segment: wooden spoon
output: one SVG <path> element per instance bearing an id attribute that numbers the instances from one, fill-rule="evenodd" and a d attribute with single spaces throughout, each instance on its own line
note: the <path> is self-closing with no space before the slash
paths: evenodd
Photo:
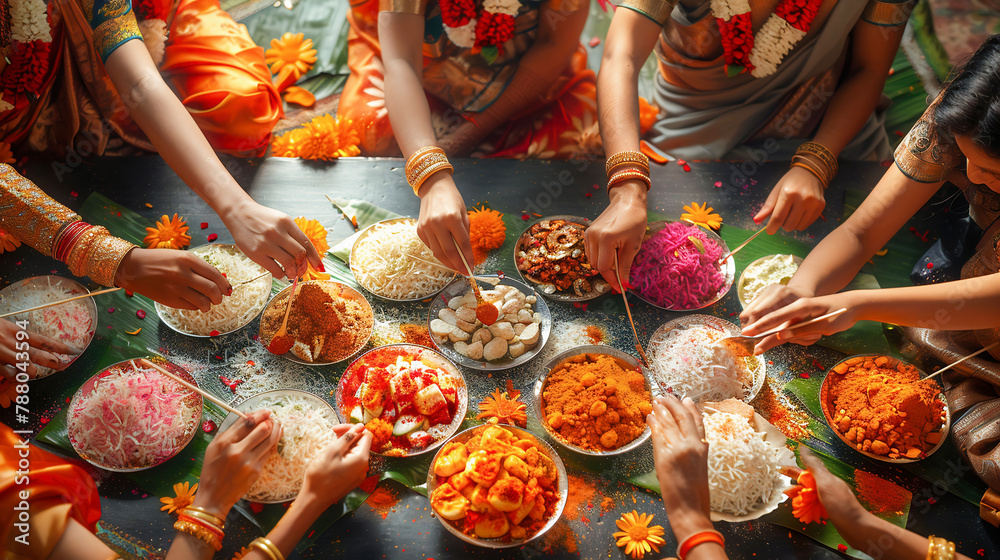
<path id="1" fill-rule="evenodd" d="M 636 348 L 642 360 L 643 364 L 647 367 L 650 365 L 639 340 L 636 327 L 635 327 L 625 289 L 621 279 L 620 273 L 617 265 L 618 261 L 618 253 L 616 248 L 616 264 L 615 271 L 621 293 L 623 298 L 628 319 L 634 334 L 636 344 Z"/>
<path id="2" fill-rule="evenodd" d="M 734 255 L 745 247 L 758 236 L 765 231 L 767 226 L 764 226 L 734 249 L 727 254 L 720 258 L 717 262 L 717 266 L 721 267 L 724 262 L 728 259 Z"/>
<path id="3" fill-rule="evenodd" d="M 473 271 L 466 259 L 457 241 L 452 238 L 456 248 L 465 267 L 468 273 L 468 277 L 477 301 L 476 316 L 479 321 L 488 326 L 494 324 L 499 317 L 499 310 L 492 304 L 485 302 L 482 297 L 478 286 L 474 278 Z"/>
<path id="4" fill-rule="evenodd" d="M 273 354 L 280 355 L 287 353 L 294 346 L 295 340 L 287 334 L 287 323 L 296 289 L 299 278 L 297 277 L 293 280 L 293 285 L 289 295 L 283 321 L 279 330 L 275 333 L 266 349 Z"/>

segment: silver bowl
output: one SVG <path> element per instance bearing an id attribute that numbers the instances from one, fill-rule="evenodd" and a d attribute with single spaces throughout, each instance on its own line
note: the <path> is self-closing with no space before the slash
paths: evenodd
<path id="1" fill-rule="evenodd" d="M 568 350 L 557 355 L 546 364 L 545 371 L 535 383 L 533 387 L 534 399 L 532 405 L 532 410 L 549 437 L 567 449 L 583 455 L 602 457 L 621 455 L 629 452 L 645 443 L 651 436 L 650 428 L 646 425 L 644 430 L 637 438 L 621 447 L 608 451 L 598 451 L 584 448 L 566 441 L 549 425 L 544 413 L 542 401 L 542 394 L 549 375 L 561 364 L 574 357 L 587 354 L 598 354 L 607 355 L 617 360 L 624 369 L 636 370 L 642 372 L 638 360 L 629 354 L 608 346 L 590 345 L 585 345 Z M 657 394 L 651 385 L 648 377 L 643 373 L 646 391 L 650 391 L 651 401 Z"/>
<path id="2" fill-rule="evenodd" d="M 687 311 L 705 308 L 714 304 L 723 298 L 730 291 L 735 277 L 735 259 L 729 258 L 720 266 L 720 271 L 724 279 L 724 284 L 714 296 L 696 306 L 688 308 L 668 308 L 654 302 L 640 292 L 637 288 L 630 291 L 647 303 L 664 310 L 681 311 Z M 643 239 L 643 245 L 655 234 L 672 222 L 667 220 L 649 223 Z M 712 231 L 698 226 L 691 226 L 697 228 L 709 238 L 717 243 L 721 249 L 723 255 L 728 254 L 729 248 L 719 235 Z M 643 251 L 642 246 L 640 246 L 640 253 Z"/>
<path id="3" fill-rule="evenodd" d="M 256 280 L 240 286 L 234 286 L 234 290 L 259 288 L 261 293 L 250 309 L 252 313 L 248 315 L 246 320 L 234 328 L 224 331 L 217 329 L 210 329 L 209 333 L 192 332 L 184 329 L 168 315 L 170 308 L 158 302 L 154 302 L 154 306 L 159 318 L 168 328 L 186 336 L 201 338 L 210 338 L 212 330 L 218 331 L 217 337 L 233 333 L 243 328 L 259 316 L 268 300 L 272 283 L 272 276 L 262 267 L 250 260 L 250 265 L 258 269 L 250 277 L 267 274 Z M 207 244 L 190 249 L 190 252 L 200 256 L 214 248 L 224 249 L 233 254 L 245 255 L 235 244 Z M 202 314 L 200 310 L 184 312 Z"/>
<path id="4" fill-rule="evenodd" d="M 351 410 L 344 402 L 344 395 L 345 387 L 351 383 L 354 377 L 360 373 L 360 369 L 371 356 L 388 349 L 403 349 L 409 351 L 413 357 L 419 357 L 422 361 L 429 362 L 435 366 L 447 372 L 455 383 L 457 391 L 457 408 L 452 422 L 448 425 L 444 434 L 437 438 L 435 442 L 425 448 L 402 455 L 393 455 L 407 457 L 421 455 L 439 447 L 459 429 L 466 416 L 468 404 L 468 390 L 464 376 L 458 367 L 450 360 L 440 353 L 422 346 L 409 344 L 393 344 L 370 350 L 354 360 L 346 369 L 338 383 L 335 399 L 336 405 L 335 410 L 341 423 L 351 423 Z"/>
<path id="5" fill-rule="evenodd" d="M 538 286 L 537 291 L 542 295 L 555 301 L 566 302 L 581 302 L 591 300 L 611 291 L 610 286 L 600 275 L 593 275 L 589 281 L 592 286 L 591 291 L 581 296 L 577 295 L 573 292 L 560 291 L 549 283 L 550 290 L 545 289 L 546 283 L 529 277 L 521 266 L 517 266 L 517 270 L 525 284 L 534 284 Z M 591 220 L 582 217 L 569 215 L 556 215 L 546 217 L 533 221 L 520 235 L 514 248 L 515 260 L 515 265 L 517 265 L 517 254 L 525 249 L 526 244 L 531 240 L 530 231 L 533 226 L 544 221 L 563 220 L 581 225 L 585 229 L 590 226 Z M 585 252 L 582 257 L 586 258 Z"/>
<path id="6" fill-rule="evenodd" d="M 749 279 L 746 274 L 751 271 L 766 260 L 776 257 L 781 257 L 790 256 L 796 267 L 800 266 L 804 259 L 795 255 L 789 255 L 775 254 L 761 257 L 748 264 L 741 273 L 737 282 L 737 295 L 742 307 L 746 309 L 752 302 L 746 300 L 745 287 L 746 283 Z M 784 285 L 790 278 L 778 282 Z"/>
<path id="7" fill-rule="evenodd" d="M 87 294 L 91 291 L 75 280 L 58 276 L 47 275 L 28 278 L 14 283 L 0 290 L 0 313 L 8 313 L 16 310 L 10 300 L 26 292 L 45 288 L 51 286 L 59 286 L 73 294 Z M 80 349 L 82 355 L 92 342 L 95 336 L 97 326 L 99 321 L 96 304 L 94 298 L 86 298 L 69 303 L 78 303 L 84 306 L 90 318 L 91 328 L 85 344 Z M 5 319 L 12 322 L 22 320 L 28 320 L 27 331 L 38 333 L 36 321 L 31 320 L 35 313 L 43 313 L 47 310 L 36 311 L 18 314 Z M 37 366 L 38 373 L 31 380 L 45 378 L 56 371 L 42 366 Z M 29 308 L 41 305 L 44 301 L 25 306 Z M 75 361 L 79 356 L 71 357 L 69 363 Z M 47 309 L 55 309 L 61 306 L 55 306 Z M 58 335 L 50 337 L 58 340 Z"/>
<path id="8" fill-rule="evenodd" d="M 121 361 L 106 367 L 87 380 L 74 395 L 69 405 L 67 416 L 68 437 L 72 446 L 79 456 L 89 463 L 101 469 L 114 472 L 135 472 L 149 469 L 165 462 L 179 454 L 193 439 L 200 427 L 203 410 L 203 398 L 201 394 L 192 391 L 184 398 L 189 399 L 193 409 L 197 413 L 191 415 L 183 435 L 183 442 L 168 456 L 162 458 L 155 463 L 133 467 L 126 467 L 103 464 L 88 455 L 81 447 L 74 436 L 76 417 L 73 412 L 77 407 L 80 399 L 92 392 L 96 383 L 109 372 L 116 369 L 130 371 L 132 367 L 132 362 L 137 359 Z M 192 385 L 197 386 L 197 382 L 192 375 L 179 366 L 170 362 L 158 356 L 144 358 L 150 361 L 183 379 Z"/>
<path id="9" fill-rule="evenodd" d="M 516 540 L 512 539 L 508 542 L 498 539 L 482 539 L 465 534 L 439 515 L 434 515 L 449 532 L 465 542 L 480 547 L 494 549 L 514 548 L 528 543 L 541 537 L 559 521 L 566 504 L 568 496 L 568 475 L 564 464 L 555 450 L 543 440 L 526 430 L 512 426 L 501 425 L 506 429 L 523 438 L 532 438 L 538 445 L 539 449 L 547 455 L 555 464 L 558 474 L 558 483 L 559 501 L 553 514 L 542 528 L 533 535 L 524 539 Z M 486 429 L 489 425 L 480 425 L 463 431 L 450 438 L 447 442 L 454 441 L 464 443 L 480 431 Z M 426 484 L 428 498 L 432 495 L 438 484 L 433 467 L 440 454 L 440 449 L 431 461 Z"/>
<path id="10" fill-rule="evenodd" d="M 349 260 L 349 264 L 351 271 L 359 285 L 368 292 L 383 300 L 395 302 L 411 302 L 422 301 L 435 295 L 441 291 L 451 280 L 455 276 L 454 271 L 447 282 L 444 282 L 441 287 L 422 295 L 410 298 L 392 298 L 379 293 L 371 287 L 364 284 L 359 277 L 358 272 L 359 270 L 355 263 L 356 261 L 354 257 L 359 246 L 372 232 L 376 226 L 394 223 L 412 223 L 416 227 L 417 219 L 402 217 L 383 220 L 369 226 L 360 232 L 351 249 Z"/>
<path id="11" fill-rule="evenodd" d="M 551 329 L 551 313 L 547 305 L 530 286 L 507 277 L 499 278 L 492 276 L 475 276 L 483 289 L 483 284 L 500 284 L 514 287 L 527 296 L 535 295 L 536 301 L 533 305 L 534 311 L 541 314 L 542 319 L 539 325 L 539 339 L 536 345 L 517 358 L 494 361 L 474 360 L 455 351 L 451 342 L 447 340 L 441 341 L 430 332 L 430 322 L 438 318 L 440 311 L 448 307 L 448 301 L 454 297 L 462 297 L 470 288 L 468 280 L 464 277 L 458 278 L 444 288 L 441 294 L 433 299 L 430 305 L 427 323 L 428 332 L 435 347 L 450 359 L 463 366 L 482 371 L 499 371 L 509 369 L 528 362 L 539 353 L 547 342 Z"/>

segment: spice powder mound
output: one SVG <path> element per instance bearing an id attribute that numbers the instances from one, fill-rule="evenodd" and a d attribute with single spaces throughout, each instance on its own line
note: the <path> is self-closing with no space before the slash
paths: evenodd
<path id="1" fill-rule="evenodd" d="M 314 362 L 336 362 L 351 356 L 364 345 L 371 333 L 374 323 L 374 319 L 371 309 L 364 300 L 335 283 L 321 282 L 308 282 L 301 284 L 292 303 L 287 326 L 288 334 L 296 340 L 293 351 L 301 358 Z M 262 340 L 267 345 L 282 324 L 289 291 L 276 299 L 265 311 L 262 317 L 260 331 Z"/>
<path id="2" fill-rule="evenodd" d="M 858 357 L 839 364 L 830 373 L 828 402 L 823 404 L 829 406 L 834 428 L 859 450 L 895 459 L 902 457 L 913 459 L 924 457 L 942 438 L 941 428 L 944 420 L 944 406 L 938 397 L 941 390 L 934 380 L 920 380 L 918 369 L 888 357 Z"/>
<path id="3" fill-rule="evenodd" d="M 651 397 L 642 374 L 635 370 L 623 368 L 621 363 L 611 356 L 599 354 L 584 354 L 570 358 L 558 365 L 549 375 L 542 393 L 543 415 L 547 424 L 564 440 L 581 448 L 601 452 L 617 449 L 631 442 L 641 435 L 645 429 L 645 416 L 651 412 Z"/>

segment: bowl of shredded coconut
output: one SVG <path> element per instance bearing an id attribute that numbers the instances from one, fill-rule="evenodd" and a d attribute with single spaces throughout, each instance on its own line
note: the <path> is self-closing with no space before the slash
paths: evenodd
<path id="1" fill-rule="evenodd" d="M 230 244 L 207 244 L 189 250 L 224 274 L 234 288 L 232 294 L 224 297 L 220 304 L 213 304 L 207 312 L 172 308 L 157 302 L 155 308 L 160 319 L 171 329 L 182 334 L 195 337 L 205 337 L 229 334 L 244 327 L 257 317 L 267 302 L 271 292 L 272 276 L 262 267 L 250 259 L 237 246 Z"/>
<path id="2" fill-rule="evenodd" d="M 283 432 L 276 449 L 265 463 L 260 475 L 245 495 L 246 500 L 261 503 L 281 503 L 293 500 L 299 493 L 309 464 L 330 443 L 338 439 L 332 428 L 340 423 L 332 406 L 320 397 L 301 390 L 284 389 L 264 392 L 249 398 L 235 407 L 243 412 L 267 409 L 271 412 L 270 418 L 283 428 Z M 231 412 L 219 427 L 220 434 L 241 418 Z"/>
<path id="3" fill-rule="evenodd" d="M 417 221 L 411 218 L 396 218 L 375 223 L 362 231 L 354 243 L 349 258 L 350 268 L 356 280 L 364 289 L 378 297 L 391 301 L 418 301 L 436 294 L 449 284 L 455 276 L 455 272 L 440 262 L 417 235 Z"/>
<path id="4" fill-rule="evenodd" d="M 86 298 L 24 313 L 19 313 L 6 319 L 12 322 L 27 322 L 26 330 L 32 333 L 37 333 L 83 351 L 88 347 L 94 337 L 98 318 L 96 304 L 93 298 Z M 27 309 L 89 293 L 88 289 L 76 281 L 63 277 L 47 275 L 29 278 L 12 284 L 0 291 L 0 314 Z M 32 379 L 39 379 L 52 374 L 55 370 L 37 365 L 37 375 Z M 73 362 L 77 356 L 55 355 L 66 362 Z"/>
<path id="5" fill-rule="evenodd" d="M 680 398 L 691 397 L 695 402 L 716 401 L 734 397 L 747 403 L 754 398 L 763 386 L 766 375 L 766 361 L 760 356 L 737 358 L 721 340 L 739 334 L 740 330 L 737 325 L 713 316 L 695 314 L 681 317 L 664 323 L 653 333 L 647 348 L 650 364 L 649 373 L 662 392 L 672 394 Z"/>
<path id="6" fill-rule="evenodd" d="M 760 296 L 769 286 L 776 284 L 786 285 L 803 261 L 800 256 L 784 254 L 777 254 L 761 257 L 748 264 L 741 274 L 737 284 L 737 292 L 739 300 L 744 309 Z"/>

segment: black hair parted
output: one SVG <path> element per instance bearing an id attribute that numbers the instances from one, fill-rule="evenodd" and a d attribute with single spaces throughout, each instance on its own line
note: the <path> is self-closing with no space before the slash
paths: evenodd
<path id="1" fill-rule="evenodd" d="M 1000 157 L 1000 33 L 989 37 L 973 54 L 946 87 L 934 112 L 934 122 L 939 131 L 947 138 L 952 138 L 956 135 L 968 136 L 991 156 Z"/>

